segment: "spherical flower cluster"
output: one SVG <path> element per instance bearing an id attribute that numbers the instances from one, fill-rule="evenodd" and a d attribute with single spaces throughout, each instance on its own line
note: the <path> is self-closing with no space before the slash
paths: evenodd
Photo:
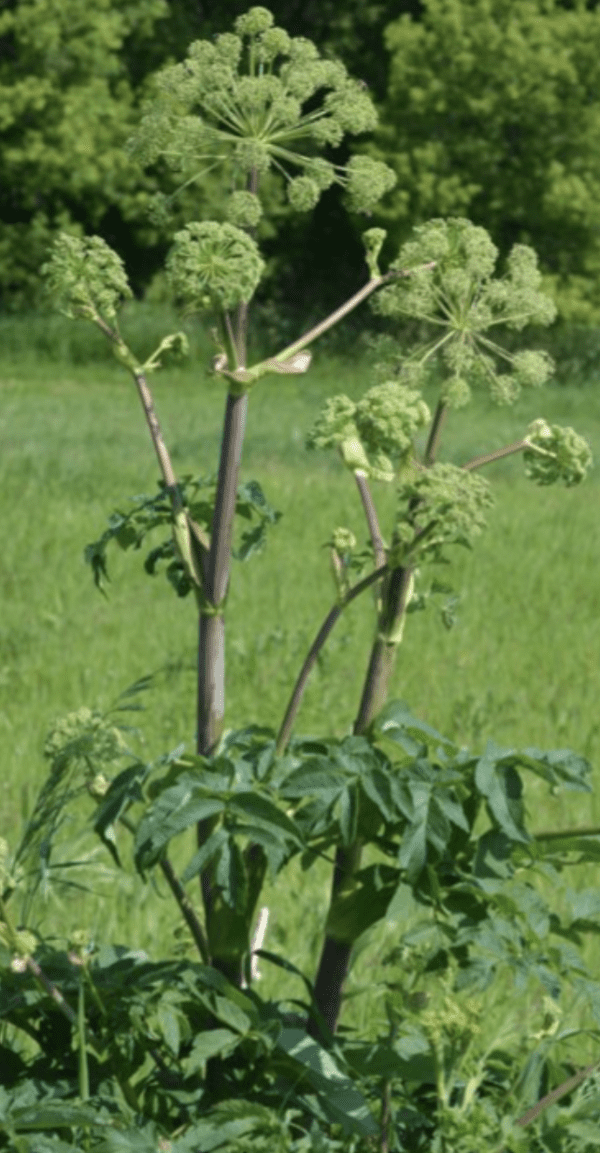
<path id="1" fill-rule="evenodd" d="M 526 440 L 529 446 L 524 452 L 525 471 L 528 478 L 541 485 L 551 484 L 560 479 L 568 488 L 578 484 L 585 478 L 593 462 L 592 454 L 587 441 L 576 433 L 572 428 L 549 425 L 541 418 L 530 424 Z"/>
<path id="2" fill-rule="evenodd" d="M 307 448 L 339 448 L 346 467 L 353 471 L 360 469 L 376 480 L 392 481 L 395 474 L 394 462 L 405 461 L 411 452 L 416 431 L 431 420 L 430 411 L 419 393 L 390 380 L 371 388 L 357 404 L 344 395 L 329 398 L 306 439 Z"/>
<path id="3" fill-rule="evenodd" d="M 47 736 L 44 746 L 44 755 L 51 763 L 53 772 L 60 772 L 71 762 L 75 760 L 82 761 L 88 769 L 92 762 L 113 763 L 119 760 L 127 751 L 122 732 L 100 713 L 83 707 L 76 711 L 69 713 L 56 721 Z"/>
<path id="4" fill-rule="evenodd" d="M 355 536 L 352 531 L 344 527 L 338 527 L 333 531 L 331 545 L 341 556 L 351 552 L 356 548 L 357 541 Z"/>
<path id="5" fill-rule="evenodd" d="M 166 263 L 167 276 L 175 296 L 182 304 L 186 313 L 198 312 L 210 308 L 228 310 L 243 302 L 250 300 L 258 284 L 265 266 L 255 241 L 242 230 L 228 223 L 205 222 L 191 224 L 175 235 L 174 244 Z"/>
<path id="6" fill-rule="evenodd" d="M 121 258 L 99 237 L 82 238 L 61 232 L 54 241 L 49 261 L 44 264 L 41 270 L 46 279 L 47 290 L 63 314 L 71 318 L 114 320 L 117 311 L 123 300 L 131 298 L 132 294 Z"/>
<path id="7" fill-rule="evenodd" d="M 229 197 L 226 209 L 228 223 L 240 228 L 254 228 L 262 217 L 262 206 L 259 197 L 248 191 L 238 190 Z"/>
<path id="8" fill-rule="evenodd" d="M 361 83 L 350 78 L 341 62 L 321 59 L 315 45 L 301 37 L 292 38 L 283 30 L 274 26 L 271 12 L 258 6 L 236 20 L 234 32 L 217 36 L 214 42 L 198 41 L 191 45 L 185 62 L 164 68 L 155 79 L 155 94 L 149 102 L 139 130 L 129 147 L 145 165 L 161 158 L 188 183 L 210 171 L 226 167 L 233 188 L 242 189 L 250 173 L 261 174 L 273 168 L 286 178 L 290 203 L 301 212 L 313 207 L 324 188 L 336 181 L 347 190 L 350 206 L 357 211 L 371 211 L 381 195 L 395 184 L 395 174 L 383 164 L 365 156 L 354 157 L 347 166 L 333 164 L 318 157 L 318 151 L 327 146 L 338 147 L 346 134 L 360 134 L 375 128 L 378 119 L 370 96 Z"/>
<path id="9" fill-rule="evenodd" d="M 494 504 L 490 486 L 486 479 L 471 472 L 448 463 L 436 463 L 399 484 L 398 493 L 399 500 L 397 534 L 401 556 L 393 560 L 401 564 L 408 550 L 413 558 L 440 560 L 444 544 L 460 544 L 469 547 L 486 525 L 485 512 Z"/>
<path id="10" fill-rule="evenodd" d="M 556 311 L 552 301 L 540 290 L 541 278 L 535 253 L 525 245 L 516 245 L 509 256 L 505 274 L 495 280 L 494 273 L 498 252 L 486 231 L 465 219 L 454 218 L 447 220 L 433 220 L 414 230 L 414 237 L 403 246 L 390 269 L 411 270 L 411 274 L 387 285 L 372 301 L 374 309 L 383 315 L 413 317 L 431 325 L 432 339 L 412 356 L 412 365 L 428 373 L 435 357 L 443 369 L 442 400 L 450 406 L 459 407 L 468 402 L 472 385 L 487 387 L 493 399 L 500 403 L 513 403 L 523 387 L 538 386 L 546 381 L 553 371 L 552 361 L 546 353 L 529 350 L 511 353 L 485 335 L 489 328 L 501 325 L 519 330 L 529 323 L 548 324 L 554 319 Z M 508 364 L 508 372 L 499 369 Z"/>

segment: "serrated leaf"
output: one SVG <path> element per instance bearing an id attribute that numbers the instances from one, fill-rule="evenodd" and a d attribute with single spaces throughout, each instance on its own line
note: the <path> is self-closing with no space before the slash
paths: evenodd
<path id="1" fill-rule="evenodd" d="M 178 1055 L 181 1041 L 181 1037 L 177 1013 L 168 1005 L 161 1001 L 157 1008 L 157 1017 L 160 1028 L 165 1041 L 171 1052 L 176 1056 Z"/>
<path id="2" fill-rule="evenodd" d="M 119 773 L 112 782 L 104 798 L 100 803 L 96 812 L 93 827 L 110 852 L 117 864 L 121 864 L 115 842 L 114 826 L 120 817 L 132 804 L 143 800 L 142 784 L 150 772 L 152 766 L 143 764 L 138 762 Z"/>
<path id="3" fill-rule="evenodd" d="M 52 1129 L 70 1126 L 82 1126 L 93 1125 L 110 1126 L 111 1120 L 100 1117 L 96 1109 L 91 1106 L 83 1104 L 73 1104 L 64 1100 L 46 1101 L 15 1109 L 10 1114 L 10 1124 L 16 1131 L 25 1130 L 39 1130 Z"/>
<path id="4" fill-rule="evenodd" d="M 523 826 L 524 810 L 522 799 L 522 782 L 512 763 L 512 755 L 489 741 L 483 756 L 479 758 L 475 771 L 475 784 L 486 800 L 490 814 L 510 839 L 522 843 L 527 843 L 531 840 Z"/>
<path id="5" fill-rule="evenodd" d="M 422 820 L 408 826 L 404 833 L 398 855 L 398 861 L 401 867 L 407 871 L 408 880 L 415 880 L 424 867 L 427 859 L 426 840 L 426 823 Z"/>
<path id="6" fill-rule="evenodd" d="M 356 840 L 358 824 L 358 801 L 359 795 L 357 786 L 354 782 L 341 792 L 338 802 L 340 831 L 344 846 L 349 846 Z"/>
<path id="7" fill-rule="evenodd" d="M 230 799 L 227 806 L 228 812 L 241 814 L 248 817 L 254 822 L 261 823 L 274 834 L 283 833 L 300 847 L 303 847 L 303 842 L 295 823 L 273 800 L 261 793 L 255 791 L 235 793 Z"/>
<path id="8" fill-rule="evenodd" d="M 346 1133 L 357 1133 L 363 1136 L 376 1136 L 379 1130 L 364 1098 L 351 1079 L 341 1072 L 332 1055 L 302 1030 L 294 1029 L 283 1029 L 278 1042 L 278 1047 L 305 1069 L 312 1084 L 319 1093 L 321 1105 L 331 1119 L 340 1124 Z"/>
<path id="9" fill-rule="evenodd" d="M 247 898 L 248 878 L 241 850 L 233 838 L 229 837 L 223 844 L 218 854 L 215 872 L 215 881 L 221 892 L 223 899 L 231 908 L 241 912 L 245 907 Z"/>
<path id="10" fill-rule="evenodd" d="M 240 1034 L 226 1028 L 217 1028 L 196 1035 L 191 1052 L 185 1063 L 187 1073 L 195 1072 L 203 1066 L 207 1060 L 220 1053 L 228 1053 L 240 1043 Z"/>
<path id="11" fill-rule="evenodd" d="M 376 736 L 382 735 L 400 745 L 412 756 L 418 755 L 422 742 L 427 746 L 432 743 L 439 745 L 449 750 L 455 750 L 457 746 L 424 722 L 413 716 L 406 702 L 400 701 L 390 701 L 375 720 L 373 728 Z"/>
<path id="12" fill-rule="evenodd" d="M 385 821 L 390 822 L 398 818 L 397 805 L 390 776 L 383 768 L 378 766 L 367 772 L 361 777 L 361 786 L 365 793 L 378 809 Z"/>
<path id="13" fill-rule="evenodd" d="M 199 874 L 218 853 L 227 839 L 228 835 L 227 831 L 221 826 L 212 832 L 206 841 L 193 857 L 186 867 L 181 877 L 182 884 L 185 884 L 194 877 Z"/>
<path id="14" fill-rule="evenodd" d="M 220 798 L 216 798 L 200 785 L 186 778 L 181 780 L 174 786 L 166 790 L 152 803 L 139 824 L 135 837 L 134 856 L 136 866 L 140 871 L 148 868 L 158 860 L 163 850 L 172 838 L 199 821 L 223 812 L 225 802 Z"/>
<path id="15" fill-rule="evenodd" d="M 327 930 L 336 941 L 350 943 L 354 943 L 372 925 L 385 918 L 401 883 L 399 870 L 391 866 L 379 865 L 372 865 L 358 871 L 352 889 L 343 891 L 337 894 L 330 907 L 327 923 Z"/>
<path id="16" fill-rule="evenodd" d="M 307 796 L 319 796 L 321 800 L 331 803 L 336 800 L 342 790 L 346 786 L 347 778 L 345 774 L 328 767 L 327 763 L 323 766 L 313 761 L 301 765 L 288 776 L 280 789 L 282 796 L 292 798 Z"/>
<path id="17" fill-rule="evenodd" d="M 513 875 L 514 869 L 511 859 L 513 843 L 504 833 L 497 829 L 490 829 L 479 838 L 473 866 L 474 875 L 479 878 L 486 878 L 490 877 L 506 879 Z"/>
<path id="18" fill-rule="evenodd" d="M 571 791 L 592 792 L 592 787 L 586 779 L 592 773 L 592 765 L 586 758 L 568 749 L 541 751 L 535 748 L 527 748 L 516 754 L 519 763 L 547 781 L 557 791 L 561 786 Z"/>

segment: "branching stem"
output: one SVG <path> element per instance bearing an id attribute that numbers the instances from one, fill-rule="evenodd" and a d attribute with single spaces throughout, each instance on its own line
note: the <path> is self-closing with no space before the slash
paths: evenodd
<path id="1" fill-rule="evenodd" d="M 523 439 L 486 454 L 477 457 L 466 463 L 461 468 L 471 471 L 490 463 L 516 453 L 521 452 L 530 447 L 528 439 Z"/>
<path id="2" fill-rule="evenodd" d="M 294 722 L 302 700 L 308 679 L 317 659 L 319 653 L 344 609 L 362 592 L 383 577 L 388 570 L 386 563 L 362 580 L 349 591 L 340 603 L 334 605 L 327 615 L 317 634 L 301 668 L 277 737 L 276 754 L 282 755 L 288 745 Z"/>

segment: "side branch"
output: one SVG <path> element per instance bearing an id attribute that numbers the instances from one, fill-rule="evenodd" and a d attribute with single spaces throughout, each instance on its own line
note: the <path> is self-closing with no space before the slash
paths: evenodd
<path id="1" fill-rule="evenodd" d="M 392 271 L 371 279 L 356 293 L 337 309 L 297 340 L 285 348 L 272 359 L 283 362 L 304 349 L 321 335 L 340 321 L 379 288 L 385 284 L 395 279 L 409 276 L 416 272 L 435 268 L 437 262 L 431 261 L 415 269 Z M 253 371 L 259 371 L 266 362 L 261 362 Z"/>
<path id="2" fill-rule="evenodd" d="M 528 439 L 523 439 L 489 453 L 479 456 L 461 466 L 465 470 L 471 471 L 490 463 L 516 453 L 521 452 L 530 447 Z"/>
<path id="3" fill-rule="evenodd" d="M 320 651 L 344 609 L 362 592 L 384 576 L 388 569 L 387 564 L 383 564 L 352 588 L 345 596 L 341 602 L 332 607 L 320 628 L 302 666 L 288 705 L 278 734 L 276 746 L 276 755 L 282 755 L 287 747 L 297 712 L 302 701 L 307 682 Z"/>

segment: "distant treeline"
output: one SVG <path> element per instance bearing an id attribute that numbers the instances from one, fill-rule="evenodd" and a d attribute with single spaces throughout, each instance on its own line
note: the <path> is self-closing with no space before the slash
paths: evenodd
<path id="1" fill-rule="evenodd" d="M 379 109 L 380 126 L 374 137 L 357 144 L 394 167 L 399 181 L 372 219 L 347 216 L 335 187 L 324 195 L 313 213 L 293 214 L 278 193 L 276 232 L 258 234 L 269 263 L 269 277 L 261 289 L 265 323 L 280 324 L 285 317 L 306 323 L 347 296 L 366 275 L 360 232 L 376 223 L 388 229 L 387 253 L 391 258 L 413 225 L 436 216 L 466 216 L 489 230 L 502 255 L 517 241 L 534 246 L 565 320 L 581 324 L 600 323 L 600 5 L 577 0 L 379 0 L 270 0 L 274 17 L 291 35 L 310 37 L 324 54 L 337 57 L 369 87 Z M 150 91 L 150 76 L 164 64 L 183 59 L 190 42 L 231 30 L 234 19 L 252 5 L 238 0 L 220 0 L 218 5 L 189 0 L 102 0 L 90 5 L 86 0 L 5 0 L 0 17 L 0 312 L 19 311 L 42 304 L 39 272 L 53 235 L 62 228 L 100 235 L 123 255 L 136 294 L 161 300 L 161 282 L 155 278 L 174 232 L 186 219 L 218 217 L 223 190 L 215 176 L 207 176 L 180 195 L 168 227 L 147 214 L 154 192 L 175 190 L 174 177 L 159 163 L 143 171 L 125 147 Z M 343 164 L 348 152 L 340 148 L 330 158 Z"/>

